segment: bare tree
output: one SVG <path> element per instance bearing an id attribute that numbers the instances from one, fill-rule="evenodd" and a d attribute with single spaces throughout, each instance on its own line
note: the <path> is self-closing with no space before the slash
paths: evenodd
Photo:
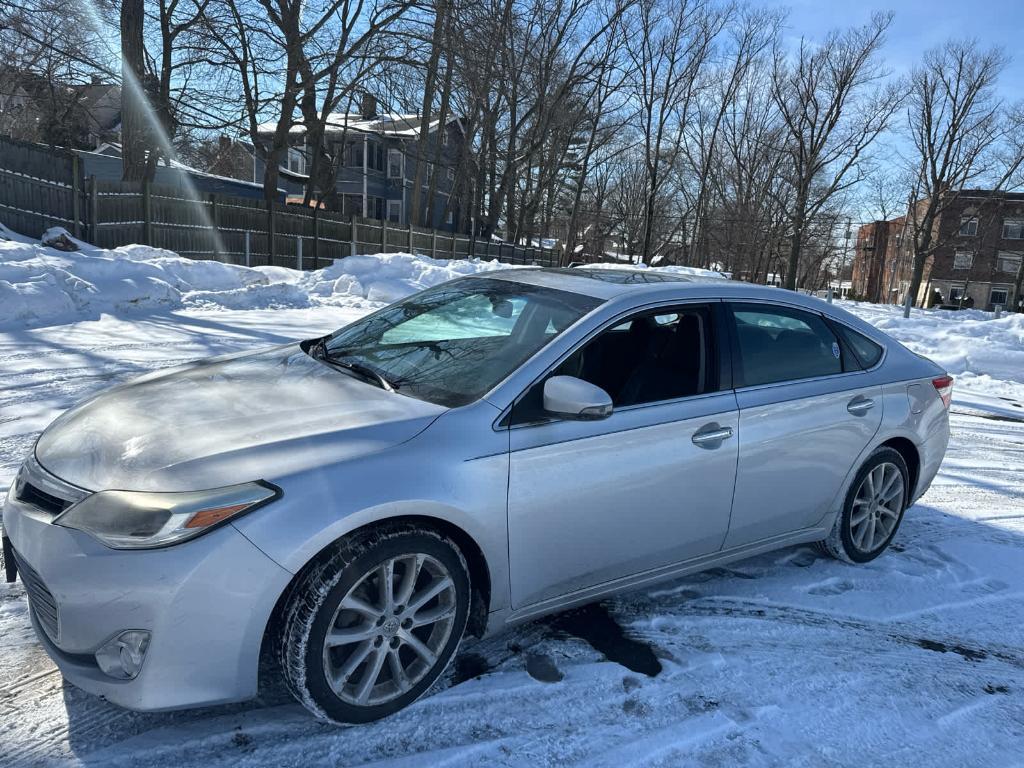
<path id="1" fill-rule="evenodd" d="M 712 44 L 725 22 L 725 14 L 703 0 L 640 0 L 636 8 L 635 28 L 629 36 L 627 48 L 636 70 L 634 96 L 639 106 L 639 120 L 645 155 L 646 191 L 642 212 L 643 226 L 640 254 L 643 263 L 649 263 L 655 254 L 654 233 L 659 201 L 669 176 L 669 169 L 675 166 L 682 153 L 683 133 L 695 98 L 699 75 L 711 52 Z"/>
<path id="2" fill-rule="evenodd" d="M 712 154 L 714 201 L 704 224 L 712 262 L 753 282 L 767 282 L 770 273 L 780 273 L 781 250 L 787 225 L 786 215 L 792 190 L 784 181 L 782 171 L 786 158 L 782 149 L 785 129 L 770 97 L 770 73 L 763 68 L 753 68 L 727 109 L 716 153 Z"/>
<path id="3" fill-rule="evenodd" d="M 915 150 L 910 163 L 914 187 L 908 214 L 913 242 L 913 264 L 909 293 L 917 300 L 926 262 L 942 244 L 937 228 L 942 214 L 954 204 L 963 188 L 983 181 L 988 188 L 998 191 L 1012 183 L 1024 164 L 1024 114 L 1020 108 L 1007 110 L 995 92 L 996 83 L 1007 62 L 1005 54 L 998 48 L 981 50 L 975 41 L 951 41 L 925 54 L 923 61 L 912 73 L 907 125 Z"/>
<path id="4" fill-rule="evenodd" d="M 116 81 L 119 76 L 116 52 L 108 50 L 104 43 L 107 30 L 97 31 L 90 21 L 87 10 L 72 0 L 0 0 L 0 133 L 25 140 L 42 142 L 52 145 L 89 148 L 89 116 L 84 107 L 86 90 L 94 80 Z"/>
<path id="5" fill-rule="evenodd" d="M 762 61 L 762 54 L 776 39 L 782 19 L 781 13 L 774 11 L 741 9 L 730 22 L 726 30 L 731 42 L 721 65 L 709 69 L 707 86 L 697 100 L 692 141 L 688 142 L 686 152 L 695 176 L 696 192 L 693 206 L 692 259 L 700 266 L 709 267 L 711 262 L 708 238 L 708 217 L 713 195 L 715 157 L 723 128 L 737 95 L 749 78 L 751 67 Z"/>
<path id="6" fill-rule="evenodd" d="M 797 286 L 801 249 L 807 225 L 833 196 L 858 182 L 862 176 L 861 164 L 865 152 L 875 138 L 886 129 L 900 102 L 900 94 L 895 85 L 880 84 L 884 74 L 878 66 L 878 55 L 885 32 L 892 20 L 892 13 L 876 13 L 867 26 L 832 33 L 818 46 L 802 40 L 793 58 L 777 50 L 773 71 L 772 95 L 786 125 L 788 176 L 793 192 L 788 214 L 791 240 L 785 275 L 785 287 L 794 290 Z"/>
<path id="7" fill-rule="evenodd" d="M 615 136 L 625 127 L 625 117 L 621 109 L 619 116 L 608 119 L 615 110 L 615 101 L 622 91 L 632 72 L 615 54 L 621 44 L 626 30 L 625 24 L 615 24 L 609 30 L 599 68 L 594 74 L 593 84 L 584 97 L 587 107 L 583 122 L 586 132 L 585 143 L 581 146 L 574 177 L 571 181 L 570 203 L 567 217 L 564 259 L 567 263 L 573 259 L 579 236 L 579 223 L 581 208 L 592 169 L 603 160 L 599 153 L 615 140 Z M 598 192 L 594 201 L 603 200 L 603 196 Z"/>

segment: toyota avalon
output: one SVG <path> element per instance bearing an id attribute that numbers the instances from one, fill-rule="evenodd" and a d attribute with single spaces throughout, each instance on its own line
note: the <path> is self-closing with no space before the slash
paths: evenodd
<path id="1" fill-rule="evenodd" d="M 63 414 L 42 434 L 10 489 L 3 512 L 5 560 L 24 582 L 38 639 L 71 683 L 130 709 L 158 710 L 242 700 L 256 695 L 260 653 L 276 653 L 284 680 L 299 701 L 321 718 L 356 724 L 389 715 L 422 695 L 446 668 L 465 634 L 479 636 L 556 611 L 782 547 L 809 543 L 850 564 L 878 558 L 896 535 L 905 510 L 928 488 L 946 451 L 952 379 L 941 369 L 833 304 L 778 289 L 652 271 L 507 269 L 448 282 L 401 300 L 324 337 L 151 373 L 105 391 Z"/>

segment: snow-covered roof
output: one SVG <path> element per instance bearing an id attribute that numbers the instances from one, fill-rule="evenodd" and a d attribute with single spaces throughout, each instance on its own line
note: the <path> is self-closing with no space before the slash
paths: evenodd
<path id="1" fill-rule="evenodd" d="M 235 185 L 262 189 L 263 185 L 261 182 L 256 182 L 215 174 L 192 167 L 173 158 L 169 159 L 161 157 L 158 162 L 157 166 L 170 168 L 186 173 L 191 176 L 200 177 L 221 181 Z M 122 144 L 115 142 L 106 142 L 93 151 L 76 149 L 72 151 L 81 156 L 101 156 L 105 158 L 121 158 Z"/>
<path id="2" fill-rule="evenodd" d="M 391 113 L 368 118 L 356 113 L 336 113 L 327 117 L 327 134 L 345 132 L 369 133 L 406 138 L 419 137 L 421 116 L 414 114 L 405 114 Z M 259 133 L 271 133 L 276 130 L 276 122 L 269 122 L 259 125 Z M 303 135 L 306 131 L 305 125 L 297 124 L 292 126 L 289 132 L 292 135 Z M 439 119 L 430 119 L 428 131 L 432 133 L 437 130 L 440 123 Z M 461 128 L 461 121 L 457 118 L 450 118 L 446 124 L 455 124 Z"/>

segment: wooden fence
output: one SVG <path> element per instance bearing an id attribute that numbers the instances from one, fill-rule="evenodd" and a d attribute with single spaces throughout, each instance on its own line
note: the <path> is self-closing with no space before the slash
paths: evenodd
<path id="1" fill-rule="evenodd" d="M 37 236 L 50 227 L 62 226 L 78 236 L 84 235 L 84 185 L 78 156 L 73 152 L 57 149 L 52 150 L 36 145 L 0 137 L 0 221 L 12 230 L 31 236 Z"/>
<path id="2" fill-rule="evenodd" d="M 136 242 L 162 248 L 193 259 L 210 259 L 238 264 L 287 266 L 302 269 L 316 268 L 349 255 L 409 251 L 438 258 L 469 258 L 496 259 L 509 263 L 559 266 L 558 251 L 491 241 L 460 234 L 290 205 L 274 204 L 269 211 L 263 200 L 207 194 L 193 188 L 83 178 L 77 154 L 0 138 L 0 221 L 16 231 L 34 238 L 50 227 L 62 225 L 78 237 L 107 249 Z"/>

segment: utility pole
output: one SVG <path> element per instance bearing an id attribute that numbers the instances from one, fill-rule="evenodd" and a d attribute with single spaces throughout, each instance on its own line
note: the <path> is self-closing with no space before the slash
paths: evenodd
<path id="1" fill-rule="evenodd" d="M 845 230 L 845 238 L 843 254 L 839 275 L 839 297 L 843 298 L 842 290 L 843 274 L 845 271 L 847 261 L 849 254 L 850 241 L 852 236 L 852 220 L 848 217 Z M 851 290 L 852 288 L 852 271 L 851 273 Z"/>

